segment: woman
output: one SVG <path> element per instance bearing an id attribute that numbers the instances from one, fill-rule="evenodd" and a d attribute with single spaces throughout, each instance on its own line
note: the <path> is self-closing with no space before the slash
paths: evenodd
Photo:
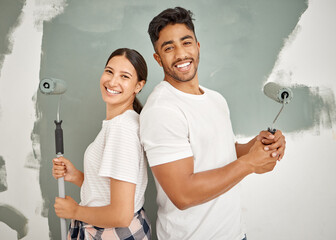
<path id="1" fill-rule="evenodd" d="M 56 198 L 54 207 L 58 217 L 72 219 L 67 239 L 127 239 L 134 236 L 130 239 L 150 239 L 150 225 L 143 208 L 145 191 L 147 184 L 147 171 L 144 152 L 139 140 L 139 114 L 141 110 L 141 105 L 136 98 L 136 94 L 140 92 L 146 82 L 147 74 L 146 62 L 140 54 L 134 50 L 123 48 L 113 52 L 108 59 L 103 73 L 100 80 L 100 86 L 102 97 L 106 104 L 106 120 L 103 121 L 102 128 L 95 140 L 87 149 L 84 156 L 84 173 L 76 169 L 70 161 L 63 157 L 53 159 L 53 176 L 57 179 L 61 177 L 81 187 L 81 203 L 77 204 L 71 197 L 61 198 Z"/>

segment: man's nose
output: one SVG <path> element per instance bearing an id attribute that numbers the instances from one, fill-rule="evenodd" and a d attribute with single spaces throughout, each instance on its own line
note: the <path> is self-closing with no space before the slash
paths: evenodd
<path id="1" fill-rule="evenodd" d="M 186 58 L 187 56 L 186 52 L 183 46 L 176 46 L 175 49 L 175 56 L 177 59 L 181 59 L 182 60 Z"/>

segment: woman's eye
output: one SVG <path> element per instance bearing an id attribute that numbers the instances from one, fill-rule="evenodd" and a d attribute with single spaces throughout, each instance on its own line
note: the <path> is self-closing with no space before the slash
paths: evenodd
<path id="1" fill-rule="evenodd" d="M 122 75 L 122 78 L 129 79 L 129 76 L 125 75 Z"/>
<path id="2" fill-rule="evenodd" d="M 105 69 L 105 72 L 112 74 L 114 73 L 110 70 L 108 69 L 107 69 Z"/>

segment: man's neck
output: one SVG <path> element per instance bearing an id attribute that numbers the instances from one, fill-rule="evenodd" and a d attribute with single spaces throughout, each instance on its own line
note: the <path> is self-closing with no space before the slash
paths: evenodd
<path id="1" fill-rule="evenodd" d="M 200 89 L 198 79 L 197 77 L 189 81 L 185 82 L 177 81 L 174 79 L 168 78 L 165 76 L 164 80 L 168 82 L 175 88 L 185 93 L 196 95 L 201 95 L 204 93 L 203 90 Z"/>

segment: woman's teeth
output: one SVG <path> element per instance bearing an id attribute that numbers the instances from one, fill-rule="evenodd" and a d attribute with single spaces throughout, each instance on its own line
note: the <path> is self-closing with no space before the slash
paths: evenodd
<path id="1" fill-rule="evenodd" d="M 106 88 L 109 93 L 115 94 L 119 94 L 120 92 L 108 89 L 109 88 Z"/>

